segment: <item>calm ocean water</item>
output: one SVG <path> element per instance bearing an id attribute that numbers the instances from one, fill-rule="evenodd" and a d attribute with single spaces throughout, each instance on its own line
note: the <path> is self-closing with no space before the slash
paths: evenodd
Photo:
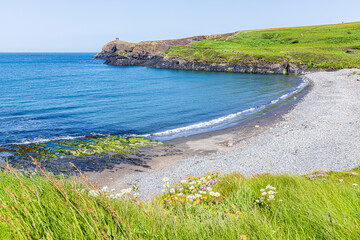
<path id="1" fill-rule="evenodd" d="M 285 99 L 293 92 L 299 91 L 301 82 L 297 77 L 277 75 L 260 75 L 201 72 L 155 69 L 139 67 L 120 67 L 104 65 L 102 60 L 92 60 L 93 53 L 0 53 L 0 144 L 22 143 L 103 134 L 136 134 L 155 137 L 160 139 L 186 135 L 228 126 L 243 119 L 265 107 Z"/>

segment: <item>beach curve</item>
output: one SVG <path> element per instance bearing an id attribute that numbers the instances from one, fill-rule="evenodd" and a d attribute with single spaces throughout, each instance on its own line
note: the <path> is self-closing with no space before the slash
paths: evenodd
<path id="1" fill-rule="evenodd" d="M 312 89 L 290 111 L 282 115 L 275 124 L 263 128 L 261 132 L 235 142 L 230 151 L 220 151 L 204 155 L 184 156 L 182 160 L 175 161 L 173 165 L 168 166 L 154 170 L 150 169 L 145 172 L 129 174 L 114 180 L 108 184 L 113 187 L 138 185 L 141 198 L 147 199 L 159 193 L 162 188 L 162 177 L 170 177 L 174 182 L 188 175 L 200 175 L 215 170 L 223 173 L 238 172 L 246 176 L 263 172 L 301 174 L 320 169 L 333 170 L 347 170 L 360 165 L 360 134 L 358 130 L 360 126 L 360 85 L 359 76 L 353 73 L 355 69 L 344 69 L 333 72 L 317 72 L 303 75 L 312 82 Z M 264 127 L 251 125 L 254 129 Z M 202 141 L 206 143 L 206 139 L 199 139 Z M 231 134 L 224 137 L 231 137 Z"/>

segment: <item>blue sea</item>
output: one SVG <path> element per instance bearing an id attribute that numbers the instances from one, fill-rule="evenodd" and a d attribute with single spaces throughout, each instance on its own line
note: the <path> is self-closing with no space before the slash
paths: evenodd
<path id="1" fill-rule="evenodd" d="M 104 60 L 91 59 L 95 53 L 0 53 L 0 145 L 20 143 L 43 142 L 56 139 L 67 139 L 108 134 L 130 136 L 137 135 L 162 140 L 228 127 L 252 117 L 272 105 L 281 103 L 303 88 L 305 84 L 297 76 L 245 74 L 154 69 L 139 67 L 125 67 L 103 65 Z"/>

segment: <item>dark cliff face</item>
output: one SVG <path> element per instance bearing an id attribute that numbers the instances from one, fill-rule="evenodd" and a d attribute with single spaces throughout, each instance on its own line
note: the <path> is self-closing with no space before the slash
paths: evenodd
<path id="1" fill-rule="evenodd" d="M 223 72 L 246 73 L 276 74 L 301 73 L 305 72 L 305 69 L 302 69 L 297 66 L 293 64 L 284 63 L 272 64 L 266 64 L 262 63 L 249 65 L 243 64 L 214 64 L 198 62 L 189 62 L 179 59 L 169 59 L 163 55 L 139 54 L 131 54 L 127 56 L 122 56 L 116 55 L 107 57 L 105 63 L 106 64 L 120 66 L 141 66 L 153 68 L 172 69 L 185 70 L 206 71 Z"/>
<path id="2" fill-rule="evenodd" d="M 226 72 L 249 73 L 285 74 L 292 73 L 303 73 L 306 69 L 302 68 L 290 63 L 265 63 L 239 64 L 220 64 L 197 62 L 188 62 L 181 59 L 170 59 L 163 53 L 174 46 L 181 45 L 186 45 L 192 42 L 221 37 L 230 37 L 236 35 L 237 31 L 235 33 L 212 35 L 209 36 L 205 35 L 179 39 L 170 40 L 152 41 L 141 42 L 136 44 L 122 41 L 117 39 L 106 44 L 102 49 L 102 51 L 95 55 L 94 58 L 101 59 L 106 59 L 105 64 L 120 66 L 141 66 L 155 68 L 206 71 Z"/>

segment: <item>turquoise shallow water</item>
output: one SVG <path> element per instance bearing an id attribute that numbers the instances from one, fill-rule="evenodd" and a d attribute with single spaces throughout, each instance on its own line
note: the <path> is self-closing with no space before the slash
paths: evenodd
<path id="1" fill-rule="evenodd" d="M 295 76 L 200 72 L 142 68 L 144 67 L 120 67 L 104 65 L 102 60 L 92 60 L 93 53 L 0 53 L 0 144 L 22 143 L 105 134 L 134 134 L 161 139 L 166 139 L 225 127 L 235 123 L 262 109 L 285 99 L 302 88 L 301 81 Z"/>

